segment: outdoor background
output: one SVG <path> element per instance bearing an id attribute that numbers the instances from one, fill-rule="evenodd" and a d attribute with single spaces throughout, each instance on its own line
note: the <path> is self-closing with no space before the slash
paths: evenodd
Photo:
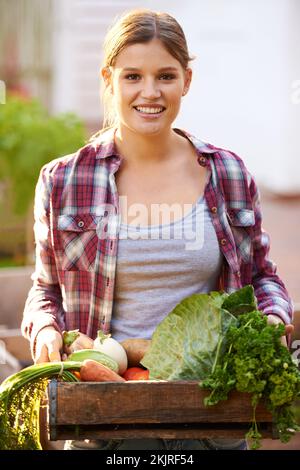
<path id="1" fill-rule="evenodd" d="M 271 257 L 277 264 L 279 274 L 285 283 L 295 304 L 300 303 L 300 251 L 299 244 L 300 222 L 300 66 L 300 0 L 152 0 L 144 1 L 110 0 L 0 0 L 0 332 L 4 336 L 18 337 L 24 303 L 31 284 L 30 276 L 34 263 L 33 220 L 32 207 L 34 190 L 40 168 L 45 162 L 76 150 L 84 144 L 91 134 L 101 127 L 102 113 L 99 72 L 102 58 L 102 43 L 107 29 L 117 15 L 136 7 L 144 7 L 168 12 L 176 17 L 185 31 L 190 51 L 196 57 L 192 64 L 194 75 L 191 91 L 184 99 L 180 116 L 174 126 L 184 128 L 204 140 L 233 151 L 241 156 L 256 179 L 261 191 L 264 228 L 271 236 Z M 2 376 L 30 360 L 27 343 L 20 338 L 17 342 L 11 341 L 11 360 L 8 370 L 0 367 Z"/>

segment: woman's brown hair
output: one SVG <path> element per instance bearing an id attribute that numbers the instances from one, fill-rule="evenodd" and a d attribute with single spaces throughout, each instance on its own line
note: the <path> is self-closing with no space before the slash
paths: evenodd
<path id="1" fill-rule="evenodd" d="M 114 67 L 116 59 L 123 49 L 130 45 L 138 43 L 147 43 L 154 39 L 159 39 L 167 50 L 174 58 L 178 60 L 185 70 L 188 66 L 189 62 L 194 59 L 189 54 L 185 35 L 181 27 L 174 17 L 164 12 L 158 12 L 146 9 L 137 9 L 122 15 L 109 29 L 104 42 L 104 50 L 103 67 Z M 102 98 L 104 109 L 103 128 L 110 127 L 115 124 L 116 118 L 114 110 L 111 101 L 111 94 L 105 86 L 102 91 Z"/>

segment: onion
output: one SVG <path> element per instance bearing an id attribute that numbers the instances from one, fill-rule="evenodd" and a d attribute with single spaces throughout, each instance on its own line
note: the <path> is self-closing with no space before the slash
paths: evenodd
<path id="1" fill-rule="evenodd" d="M 127 355 L 125 350 L 122 345 L 109 334 L 105 335 L 102 330 L 98 330 L 97 337 L 94 341 L 94 348 L 108 355 L 118 363 L 119 369 L 118 373 L 121 375 L 126 371 L 128 364 Z"/>

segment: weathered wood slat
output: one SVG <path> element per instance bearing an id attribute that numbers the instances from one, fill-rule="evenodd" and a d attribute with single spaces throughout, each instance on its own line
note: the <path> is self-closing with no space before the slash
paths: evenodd
<path id="1" fill-rule="evenodd" d="M 249 424 L 239 424 L 235 423 L 223 425 L 199 423 L 193 424 L 175 424 L 166 426 L 162 424 L 154 425 L 150 424 L 138 425 L 115 425 L 76 426 L 58 426 L 52 429 L 52 440 L 81 439 L 134 439 L 139 438 L 186 439 L 221 438 L 235 438 L 240 439 L 244 438 L 246 433 L 249 429 Z M 260 423 L 259 429 L 264 438 L 272 438 L 274 437 L 271 423 Z"/>
<path id="2" fill-rule="evenodd" d="M 84 424 L 89 425 L 93 424 L 158 423 L 193 423 L 197 422 L 216 423 L 229 423 L 233 422 L 240 423 L 251 421 L 253 411 L 248 394 L 232 393 L 230 399 L 215 406 L 205 406 L 203 402 L 204 397 L 208 395 L 207 391 L 201 390 L 197 382 L 149 382 L 109 383 L 79 383 L 75 384 L 57 383 L 57 411 L 56 416 L 57 424 Z M 257 421 L 272 422 L 272 417 L 261 405 L 256 411 Z"/>
<path id="3" fill-rule="evenodd" d="M 243 423 L 251 421 L 253 411 L 248 394 L 232 393 L 229 400 L 210 407 L 205 406 L 203 400 L 209 393 L 200 389 L 198 382 L 143 382 L 116 383 L 57 383 L 57 402 L 56 423 L 62 425 L 76 424 L 89 425 L 97 424 L 148 423 L 175 423 L 204 422 L 208 423 L 231 422 Z M 258 421 L 271 422 L 272 418 L 263 406 L 259 406 L 256 413 Z"/>
<path id="4" fill-rule="evenodd" d="M 249 427 L 253 412 L 249 395 L 233 392 L 228 400 L 217 405 L 206 407 L 203 400 L 208 395 L 208 391 L 201 389 L 196 381 L 153 382 L 147 381 L 120 383 L 64 383 L 52 381 L 49 388 L 49 407 L 50 439 L 91 438 L 124 438 L 139 437 L 188 438 L 197 438 L 213 436 L 233 436 L 242 437 Z M 272 416 L 262 405 L 258 405 L 256 413 L 257 422 L 262 424 L 265 429 L 265 437 L 271 436 Z"/>

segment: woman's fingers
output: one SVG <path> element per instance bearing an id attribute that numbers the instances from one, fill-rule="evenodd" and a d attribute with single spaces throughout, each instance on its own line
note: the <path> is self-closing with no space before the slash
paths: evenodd
<path id="1" fill-rule="evenodd" d="M 51 342 L 51 343 L 47 345 L 48 349 L 48 353 L 49 361 L 52 362 L 61 361 L 61 355 L 59 350 L 59 346 L 57 342 Z"/>
<path id="2" fill-rule="evenodd" d="M 285 326 L 285 332 L 288 336 L 288 334 L 292 334 L 294 331 L 294 325 L 290 324 L 289 324 Z"/>
<path id="3" fill-rule="evenodd" d="M 280 340 L 282 345 L 286 347 L 287 347 L 287 341 L 286 336 L 282 336 Z"/>
<path id="4" fill-rule="evenodd" d="M 36 344 L 35 363 L 48 362 L 52 362 L 61 361 L 61 356 L 60 351 L 62 348 L 62 338 L 60 333 L 56 331 L 53 327 L 44 327 L 37 335 L 36 340 Z"/>
<path id="5" fill-rule="evenodd" d="M 287 336 L 288 336 L 293 333 L 294 329 L 294 325 L 292 324 L 289 324 L 285 325 L 285 332 L 283 336 L 281 338 L 281 343 L 285 346 L 287 347 Z M 271 324 L 277 325 L 278 324 L 283 324 L 282 320 L 278 317 L 275 315 L 270 314 L 269 316 L 268 314 L 268 323 Z"/>
<path id="6" fill-rule="evenodd" d="M 36 354 L 35 363 L 38 364 L 38 363 L 51 362 L 61 361 L 61 357 L 58 345 L 51 343 L 47 345 L 43 344 L 39 351 L 37 350 Z"/>
<path id="7" fill-rule="evenodd" d="M 47 345 L 43 344 L 39 347 L 37 346 L 35 358 L 34 362 L 37 364 L 40 363 L 49 362 Z"/>

